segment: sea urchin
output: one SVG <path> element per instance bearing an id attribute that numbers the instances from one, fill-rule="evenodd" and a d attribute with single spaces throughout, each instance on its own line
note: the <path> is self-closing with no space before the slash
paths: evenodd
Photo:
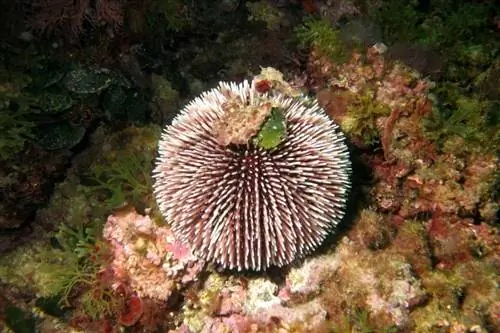
<path id="1" fill-rule="evenodd" d="M 154 192 L 161 211 L 170 224 L 174 234 L 181 242 L 187 244 L 199 258 L 219 264 L 225 268 L 236 269 L 264 270 L 270 266 L 282 266 L 312 251 L 322 242 L 330 230 L 340 222 L 345 210 L 351 166 L 344 136 L 316 103 L 308 99 L 288 97 L 276 91 L 256 89 L 256 79 L 249 83 L 221 83 L 217 88 L 204 93 L 190 102 L 164 131 L 159 144 L 159 154 L 154 171 Z M 263 127 L 269 124 L 274 111 L 283 114 L 284 126 L 271 125 L 270 130 L 281 131 L 282 136 L 275 140 L 267 140 L 268 145 L 260 145 Z"/>

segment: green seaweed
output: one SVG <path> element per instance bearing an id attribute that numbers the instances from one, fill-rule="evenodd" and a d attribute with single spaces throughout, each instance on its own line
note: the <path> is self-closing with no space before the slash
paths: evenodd
<path id="1" fill-rule="evenodd" d="M 152 74 L 151 79 L 152 83 L 153 97 L 152 95 L 153 111 L 150 117 L 158 123 L 162 124 L 173 117 L 178 111 L 179 107 L 180 96 L 178 91 L 173 88 L 171 82 L 165 77 L 161 75 Z"/>
<path id="2" fill-rule="evenodd" d="M 340 63 L 344 62 L 348 59 L 349 51 L 342 40 L 340 31 L 332 27 L 331 23 L 325 20 L 319 20 L 309 17 L 303 20 L 303 24 L 294 30 L 300 46 L 304 47 L 315 46 L 328 57 L 332 60 Z"/>
<path id="3" fill-rule="evenodd" d="M 437 143 L 438 147 L 442 148 L 447 140 L 452 139 L 455 135 L 465 140 L 466 146 L 462 147 L 465 150 L 471 145 L 486 151 L 493 149 L 498 149 L 498 144 L 500 144 L 500 134 L 498 128 L 498 103 L 494 101 L 483 100 L 462 94 L 459 88 L 451 84 L 443 84 L 434 89 L 435 99 L 434 107 L 431 114 L 421 121 L 427 137 Z"/>
<path id="4" fill-rule="evenodd" d="M 438 51 L 446 61 L 434 91 L 433 111 L 421 122 L 427 137 L 436 143 L 439 148 L 451 150 L 458 148 L 463 151 L 492 151 L 500 144 L 500 131 L 498 131 L 498 86 L 497 82 L 499 49 L 500 44 L 493 28 L 494 17 L 499 13 L 494 6 L 494 1 L 486 1 L 478 3 L 466 2 L 458 2 L 450 0 L 434 0 L 424 4 L 418 1 L 403 2 L 395 0 L 388 0 L 370 10 L 370 17 L 381 26 L 385 43 L 408 42 L 421 45 Z"/>
<path id="5" fill-rule="evenodd" d="M 494 5 L 494 1 L 472 2 L 458 2 L 450 0 L 433 0 L 424 5 L 418 1 L 403 2 L 396 0 L 383 1 L 381 5 L 369 11 L 372 19 L 379 24 L 383 32 L 383 41 L 389 44 L 400 42 L 420 45 L 428 49 L 439 51 L 440 57 L 445 60 L 444 67 L 440 74 L 443 79 L 459 83 L 465 87 L 470 79 L 477 77 L 499 53 L 500 42 L 493 27 L 494 17 L 498 15 L 498 10 Z"/>
<path id="6" fill-rule="evenodd" d="M 440 1 L 435 1 L 434 5 L 431 9 L 431 14 L 420 24 L 419 38 L 421 42 L 427 45 L 443 47 L 453 47 L 457 41 L 469 42 L 477 42 L 477 37 L 482 38 L 481 34 L 488 25 L 488 13 L 490 9 L 487 1 L 483 4 L 463 2 L 459 3 L 449 0 L 442 0 Z"/>
<path id="7" fill-rule="evenodd" d="M 370 15 L 381 27 L 384 41 L 389 42 L 414 40 L 420 36 L 421 32 L 417 28 L 422 19 L 423 14 L 417 10 L 418 0 L 406 1 L 390 0 L 382 2 L 380 6 L 378 6 L 371 10 Z"/>
<path id="8" fill-rule="evenodd" d="M 246 2 L 246 6 L 250 14 L 249 21 L 256 21 L 265 23 L 268 30 L 278 30 L 282 19 L 283 15 L 279 9 L 267 1 L 259 1 L 257 2 Z"/>
<path id="9" fill-rule="evenodd" d="M 92 260 L 91 256 L 95 254 L 95 238 L 98 228 L 91 226 L 75 228 L 71 228 L 62 223 L 54 237 L 55 242 L 53 250 L 45 254 L 45 259 L 39 267 L 39 271 L 44 277 L 43 281 L 48 295 L 60 297 L 59 304 L 62 306 L 70 306 L 70 299 L 75 293 L 77 288 L 82 286 L 91 287 L 96 283 L 97 275 L 100 268 L 100 264 L 97 260 Z"/>
<path id="10" fill-rule="evenodd" d="M 23 149 L 26 142 L 33 137 L 33 129 L 35 124 L 26 117 L 30 114 L 30 104 L 35 101 L 34 97 L 30 94 L 25 93 L 23 90 L 32 82 L 30 77 L 14 70 L 8 70 L 0 66 L 0 160 L 6 160 L 12 157 Z"/>
<path id="11" fill-rule="evenodd" d="M 33 137 L 32 129 L 35 126 L 33 122 L 27 120 L 23 117 L 26 113 L 22 111 L 13 112 L 9 107 L 0 108 L 0 160 L 6 160 L 15 156 L 18 152 L 22 151 L 27 141 L 28 140 Z"/>
<path id="12" fill-rule="evenodd" d="M 129 13 L 128 22 L 130 30 L 135 33 L 150 34 L 157 36 L 165 36 L 174 32 L 179 32 L 189 27 L 190 25 L 190 21 L 188 15 L 184 12 L 185 6 L 183 0 L 154 0 L 149 2 L 149 4 L 147 8 L 140 10 L 132 8 L 127 9 Z"/>
<path id="13" fill-rule="evenodd" d="M 106 244 L 99 241 L 98 236 L 101 232 L 101 227 L 95 224 L 73 228 L 62 223 L 53 239 L 53 248 L 41 254 L 43 261 L 38 268 L 37 274 L 41 276 L 46 295 L 40 303 L 45 306 L 48 310 L 57 314 L 62 314 L 65 308 L 70 307 L 77 302 L 85 313 L 95 319 L 112 314 L 122 303 L 122 298 L 115 295 L 100 273 L 108 259 Z"/>
<path id="14" fill-rule="evenodd" d="M 451 0 L 430 1 L 427 8 L 423 8 L 418 1 L 414 0 L 406 2 L 395 0 L 388 0 L 370 10 L 370 15 L 382 28 L 385 42 L 410 41 L 433 47 L 453 47 L 459 42 L 477 41 L 478 36 L 484 40 L 482 33 L 488 25 L 488 17 L 492 7 L 491 2 L 477 3 L 458 2 Z"/>
<path id="15" fill-rule="evenodd" d="M 123 76 L 107 69 L 101 69 L 76 67 L 74 63 L 59 59 L 48 51 L 34 47 L 19 48 L 11 47 L 1 44 L 0 49 L 0 57 L 4 57 L 4 62 L 0 67 L 0 160 L 11 159 L 25 148 L 26 144 L 35 141 L 48 150 L 54 150 L 73 147 L 82 139 L 85 132 L 84 127 L 72 125 L 66 120 L 68 111 L 75 105 L 84 103 L 94 105 L 98 104 L 98 94 L 112 84 L 122 87 L 130 88 L 130 83 Z M 136 99 L 130 99 L 129 110 L 137 107 Z"/>
<path id="16" fill-rule="evenodd" d="M 96 319 L 111 315 L 116 312 L 116 309 L 123 309 L 123 300 L 121 297 L 117 297 L 110 288 L 108 288 L 102 284 L 95 284 L 93 287 L 87 290 L 80 296 L 79 300 L 81 304 L 83 311 L 92 318 Z"/>
<path id="17" fill-rule="evenodd" d="M 189 20 L 182 14 L 181 9 L 183 5 L 183 0 L 154 0 L 152 7 L 152 12 L 160 13 L 165 21 L 167 26 L 169 30 L 178 32 L 185 28 L 189 26 Z"/>
<path id="18" fill-rule="evenodd" d="M 376 143 L 379 139 L 380 133 L 377 127 L 377 119 L 389 115 L 391 111 L 389 107 L 376 101 L 372 92 L 366 92 L 365 94 L 356 96 L 353 102 L 349 104 L 345 115 L 342 119 L 340 123 L 341 128 L 347 133 L 356 137 L 362 140 L 362 142 L 368 145 Z"/>
<path id="19" fill-rule="evenodd" d="M 378 329 L 370 321 L 370 316 L 368 311 L 364 309 L 359 308 L 355 308 L 346 315 L 342 317 L 342 323 L 336 323 L 332 324 L 331 331 L 333 333 L 349 333 L 353 332 L 366 333 L 382 332 L 387 333 L 393 333 L 398 332 L 397 326 L 391 325 Z"/>
<path id="20" fill-rule="evenodd" d="M 105 191 L 107 205 L 112 208 L 119 206 L 128 201 L 136 203 L 141 201 L 150 192 L 151 186 L 151 161 L 150 156 L 143 154 L 126 153 L 108 165 L 97 165 L 93 167 L 90 177 L 95 183 L 91 186 L 94 191 Z"/>
<path id="21" fill-rule="evenodd" d="M 85 258 L 89 256 L 94 249 L 94 245 L 96 241 L 96 227 L 92 225 L 90 226 L 83 226 L 76 228 L 69 227 L 65 224 L 61 224 L 57 233 L 54 237 L 57 241 L 60 248 L 65 251 L 73 251 L 79 259 Z"/>

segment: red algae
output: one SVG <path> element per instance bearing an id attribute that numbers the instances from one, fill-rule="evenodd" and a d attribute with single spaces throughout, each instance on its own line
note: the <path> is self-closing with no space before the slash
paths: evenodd
<path id="1" fill-rule="evenodd" d="M 122 325 L 127 327 L 135 325 L 139 320 L 143 314 L 144 310 L 143 306 L 143 302 L 140 297 L 132 294 L 126 302 L 126 306 L 123 313 L 119 316 L 119 323 Z"/>

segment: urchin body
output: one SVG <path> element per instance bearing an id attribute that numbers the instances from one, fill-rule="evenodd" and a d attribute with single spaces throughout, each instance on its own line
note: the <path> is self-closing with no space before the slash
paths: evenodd
<path id="1" fill-rule="evenodd" d="M 203 94 L 186 106 L 178 117 L 165 129 L 159 144 L 159 155 L 154 172 L 154 191 L 160 210 L 170 224 L 175 235 L 180 241 L 188 245 L 198 257 L 221 265 L 225 268 L 238 269 L 263 270 L 271 266 L 283 266 L 315 249 L 344 216 L 351 166 L 344 138 L 337 125 L 330 120 L 316 103 L 280 95 L 259 94 L 252 85 L 245 80 L 242 84 L 222 83 L 217 88 Z M 283 110 L 287 122 L 286 137 L 280 144 L 272 149 L 264 149 L 250 142 L 245 145 L 222 145 L 216 134 L 216 124 L 224 115 L 224 103 L 235 96 L 248 106 L 265 99 Z"/>

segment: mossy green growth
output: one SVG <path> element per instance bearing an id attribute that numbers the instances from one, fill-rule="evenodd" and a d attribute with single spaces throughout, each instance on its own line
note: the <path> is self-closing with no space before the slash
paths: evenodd
<path id="1" fill-rule="evenodd" d="M 492 1 L 487 1 L 480 3 L 457 2 L 452 0 L 445 0 L 431 1 L 425 9 L 417 0 L 407 1 L 389 0 L 384 2 L 379 6 L 374 6 L 369 14 L 382 28 L 385 42 L 412 41 L 434 47 L 451 47 L 461 41 L 478 41 L 474 38 L 478 35 L 483 41 L 485 36 L 480 36 L 483 31 L 488 25 L 488 19 L 489 13 L 492 9 Z"/>
<path id="2" fill-rule="evenodd" d="M 151 76 L 152 88 L 154 92 L 154 97 L 166 103 L 178 102 L 179 97 L 179 93 L 173 88 L 171 83 L 164 76 L 153 73 Z"/>
<path id="3" fill-rule="evenodd" d="M 181 14 L 181 9 L 184 5 L 183 0 L 154 0 L 153 3 L 153 11 L 157 11 L 157 12 L 162 14 L 168 28 L 173 31 L 179 31 L 189 26 L 189 21 L 186 17 Z"/>
<path id="4" fill-rule="evenodd" d="M 450 271 L 435 271 L 427 273 L 422 276 L 422 281 L 425 288 L 429 294 L 429 302 L 425 306 L 416 308 L 411 313 L 411 317 L 415 323 L 414 331 L 419 333 L 436 332 L 442 332 L 442 323 L 446 322 L 451 323 L 455 323 L 467 327 L 475 326 L 484 328 L 483 320 L 486 315 L 484 310 L 498 295 L 495 280 L 495 274 L 489 273 L 484 264 L 477 262 L 470 262 L 459 266 Z M 474 290 L 485 288 L 480 293 L 476 294 Z M 475 268 L 480 268 L 477 272 Z M 471 299 L 473 304 L 469 302 Z"/>
<path id="5" fill-rule="evenodd" d="M 161 35 L 166 35 L 170 31 L 178 32 L 190 26 L 190 22 L 188 14 L 182 10 L 186 5 L 183 0 L 155 0 L 148 2 L 149 6 L 146 10 L 140 9 L 129 8 L 128 26 L 131 31 L 135 33 L 144 34 L 150 33 L 156 36 Z"/>
<path id="6" fill-rule="evenodd" d="M 390 44 L 397 42 L 417 44 L 438 51 L 447 60 L 441 74 L 444 79 L 460 83 L 465 86 L 470 85 L 468 81 L 478 76 L 499 53 L 500 41 L 494 28 L 494 17 L 499 15 L 494 0 L 489 0 L 478 2 L 459 2 L 451 0 L 440 0 L 423 3 L 415 0 L 409 1 L 388 0 L 382 2 L 380 6 L 374 6 L 369 15 L 382 29 L 384 42 Z"/>
<path id="7" fill-rule="evenodd" d="M 152 74 L 151 78 L 153 94 L 152 100 L 153 106 L 151 117 L 153 119 L 158 123 L 163 124 L 168 120 L 173 119 L 174 115 L 179 111 L 180 97 L 179 92 L 173 88 L 171 83 L 168 79 L 161 75 L 156 74 Z"/>
<path id="8" fill-rule="evenodd" d="M 94 190 L 90 187 L 80 184 L 80 178 L 74 175 L 69 175 L 65 181 L 56 185 L 52 196 L 48 205 L 38 211 L 38 219 L 45 225 L 50 225 L 57 229 L 59 224 L 63 224 L 70 228 L 77 229 L 84 225 L 102 223 L 110 213 L 109 208 L 96 194 Z"/>
<path id="9" fill-rule="evenodd" d="M 256 2 L 246 2 L 246 6 L 250 14 L 249 19 L 251 21 L 257 21 L 265 23 L 268 30 L 275 30 L 279 29 L 280 25 L 283 15 L 281 11 L 277 7 L 273 6 L 270 2 L 266 1 L 260 1 Z"/>
<path id="10" fill-rule="evenodd" d="M 319 20 L 311 18 L 306 18 L 303 23 L 303 24 L 296 28 L 295 32 L 300 46 L 304 47 L 313 46 L 332 60 L 341 63 L 346 61 L 349 55 L 349 51 L 342 40 L 340 31 L 332 27 L 330 22 L 323 20 Z"/>
<path id="11" fill-rule="evenodd" d="M 460 89 L 451 84 L 441 84 L 436 88 L 434 92 L 436 99 L 432 113 L 422 121 L 423 128 L 427 137 L 437 143 L 438 147 L 444 149 L 447 145 L 447 141 L 452 140 L 457 136 L 462 138 L 465 144 L 462 148 L 463 152 L 467 152 L 471 149 L 486 151 L 498 150 L 500 146 L 500 131 L 498 127 L 500 123 L 497 115 L 500 111 L 500 104 L 495 101 L 481 100 L 472 96 L 468 96 L 461 93 Z"/>
<path id="12" fill-rule="evenodd" d="M 375 8 L 371 10 L 370 15 L 381 27 L 385 42 L 394 42 L 400 40 L 413 40 L 417 38 L 420 32 L 416 28 L 424 15 L 417 10 L 418 1 L 408 1 L 388 0 L 390 1 L 385 1 Z"/>
<path id="13" fill-rule="evenodd" d="M 33 137 L 32 130 L 34 123 L 23 119 L 23 112 L 11 112 L 9 105 L 3 104 L 0 108 L 0 160 L 6 160 L 12 157 L 23 149 L 25 144 L 28 139 Z"/>
<path id="14" fill-rule="evenodd" d="M 345 116 L 341 118 L 340 125 L 343 131 L 350 135 L 361 139 L 363 143 L 368 145 L 373 144 L 378 141 L 380 137 L 380 133 L 377 127 L 377 120 L 378 118 L 390 115 L 390 109 L 388 106 L 376 101 L 372 92 L 368 91 L 362 95 L 356 96 L 347 108 Z"/>
<path id="15" fill-rule="evenodd" d="M 0 160 L 6 160 L 12 157 L 17 153 L 22 150 L 27 140 L 33 137 L 33 129 L 35 124 L 26 118 L 30 111 L 29 105 L 36 99 L 30 94 L 23 93 L 23 89 L 28 86 L 31 81 L 30 77 L 23 74 L 8 70 L 0 66 Z"/>
<path id="16" fill-rule="evenodd" d="M 431 15 L 425 16 L 420 15 L 421 18 L 425 18 L 417 29 L 419 33 L 418 37 L 424 44 L 433 46 L 446 47 L 452 47 L 459 41 L 469 42 L 464 45 L 480 41 L 477 37 L 483 41 L 488 38 L 488 34 L 483 34 L 483 32 L 487 32 L 489 23 L 488 18 L 492 3 L 487 1 L 481 4 L 477 3 L 458 2 L 451 0 L 434 1 L 429 9 Z M 461 47 L 460 42 L 457 46 Z"/>
<path id="17" fill-rule="evenodd" d="M 2 316 L 7 327 L 15 333 L 33 333 L 37 332 L 36 327 L 36 321 L 33 315 L 15 306 L 6 306 L 3 316 Z"/>
<path id="18" fill-rule="evenodd" d="M 357 308 L 350 312 L 342 318 L 342 323 L 332 323 L 331 332 L 334 333 L 350 333 L 354 332 L 365 333 L 373 333 L 377 332 L 386 333 L 394 333 L 398 332 L 397 327 L 395 326 L 389 326 L 379 329 L 378 329 L 373 325 L 371 324 L 370 319 L 369 313 L 366 309 Z"/>

